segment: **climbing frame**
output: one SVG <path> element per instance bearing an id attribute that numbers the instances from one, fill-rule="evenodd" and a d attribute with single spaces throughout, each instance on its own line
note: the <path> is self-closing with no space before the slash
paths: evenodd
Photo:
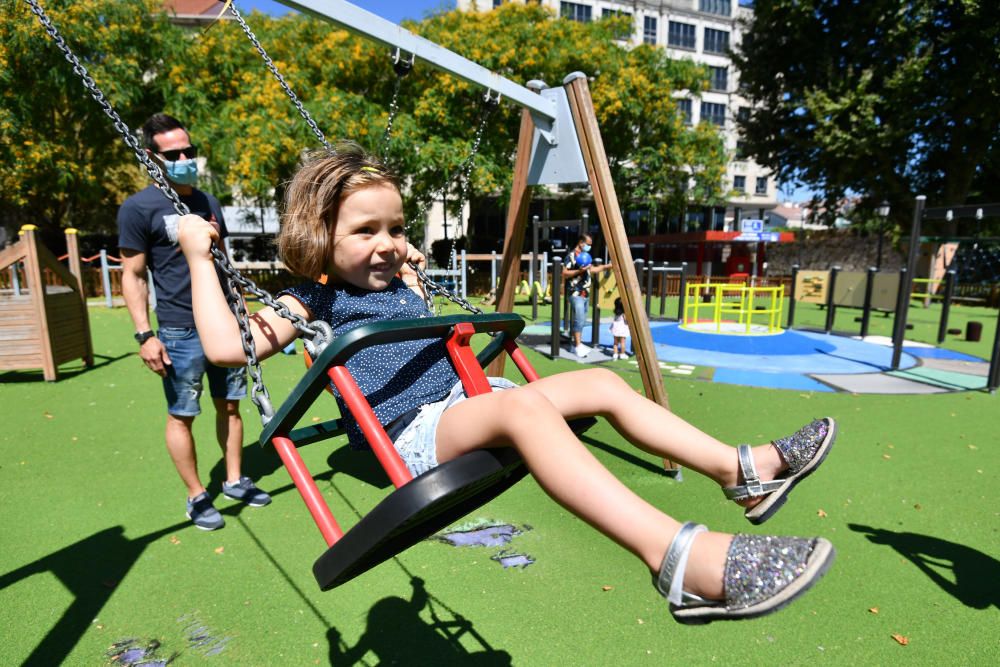
<path id="1" fill-rule="evenodd" d="M 0 371 L 34 369 L 42 369 L 44 380 L 57 381 L 59 364 L 81 358 L 87 367 L 93 366 L 93 350 L 85 296 L 82 290 L 81 272 L 76 229 L 66 229 L 69 269 L 37 240 L 34 226 L 26 225 L 21 231 L 21 240 L 0 252 L 0 272 L 5 274 L 0 291 Z"/>

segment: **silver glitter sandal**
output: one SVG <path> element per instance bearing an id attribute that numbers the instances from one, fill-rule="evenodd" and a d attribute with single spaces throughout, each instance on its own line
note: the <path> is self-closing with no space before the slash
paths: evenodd
<path id="1" fill-rule="evenodd" d="M 761 502 L 745 511 L 744 515 L 752 524 L 759 525 L 766 521 L 783 506 L 790 491 L 817 468 L 825 459 L 833 445 L 837 432 L 836 422 L 830 417 L 812 421 L 790 436 L 771 441 L 789 467 L 774 480 L 761 482 L 755 466 L 750 445 L 738 445 L 739 462 L 744 482 L 740 485 L 724 488 L 723 492 L 728 499 L 738 501 L 762 496 L 766 496 Z"/>
<path id="2" fill-rule="evenodd" d="M 682 624 L 703 624 L 718 620 L 743 620 L 763 616 L 782 609 L 814 585 L 830 567 L 835 557 L 835 550 L 830 542 L 822 538 L 812 538 L 735 535 L 728 551 L 724 575 L 725 601 L 705 599 L 683 590 L 684 573 L 695 535 L 708 529 L 703 525 L 687 522 L 682 526 L 669 547 L 654 583 L 658 591 L 669 601 L 671 615 Z"/>

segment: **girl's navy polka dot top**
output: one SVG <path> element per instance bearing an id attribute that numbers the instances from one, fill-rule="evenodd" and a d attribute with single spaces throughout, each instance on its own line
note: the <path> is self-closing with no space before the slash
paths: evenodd
<path id="1" fill-rule="evenodd" d="M 347 363 L 347 368 L 366 397 L 379 421 L 385 425 L 408 411 L 444 398 L 458 380 L 447 354 L 444 342 L 438 338 L 372 346 L 359 351 Z M 278 293 L 290 295 L 302 303 L 315 319 L 326 320 L 337 336 L 360 326 L 380 321 L 432 316 L 423 300 L 398 278 L 394 278 L 384 291 L 372 291 L 348 285 L 329 286 L 314 282 L 304 283 Z M 360 429 L 348 410 L 340 394 L 334 389 L 345 430 L 352 448 L 365 448 L 366 444 Z"/>

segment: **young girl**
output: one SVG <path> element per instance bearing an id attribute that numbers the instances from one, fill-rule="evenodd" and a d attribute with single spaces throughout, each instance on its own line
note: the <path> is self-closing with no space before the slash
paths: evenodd
<path id="1" fill-rule="evenodd" d="M 614 306 L 614 318 L 610 327 L 613 338 L 613 359 L 627 359 L 629 355 L 626 350 L 626 339 L 630 338 L 630 331 L 626 321 L 624 307 L 620 297 L 615 299 Z"/>
<path id="2" fill-rule="evenodd" d="M 814 421 L 792 435 L 761 446 L 730 448 L 635 392 L 611 370 L 593 369 L 562 373 L 520 386 L 493 378 L 494 392 L 466 399 L 440 340 L 376 346 L 358 353 L 347 364 L 383 425 L 393 425 L 394 445 L 414 476 L 479 447 L 514 446 L 545 493 L 639 558 L 651 572 L 656 589 L 669 600 L 673 618 L 686 624 L 761 616 L 781 608 L 816 582 L 833 562 L 834 548 L 824 538 L 765 537 L 708 532 L 704 526 L 679 522 L 641 499 L 609 472 L 577 439 L 565 420 L 590 415 L 602 416 L 633 445 L 655 456 L 676 461 L 715 480 L 753 523 L 765 522 L 784 502 L 789 490 L 822 463 L 833 443 L 836 429 L 832 418 Z M 310 280 L 281 294 L 280 301 L 300 316 L 328 320 L 336 335 L 372 321 L 428 316 L 420 287 L 408 261 L 423 265 L 424 257 L 406 241 L 399 183 L 381 163 L 350 145 L 311 156 L 289 183 L 278 248 L 288 269 Z M 180 223 L 180 243 L 190 266 L 195 321 L 207 355 L 214 363 L 234 366 L 246 363 L 237 324 L 230 314 L 209 252 L 218 232 L 196 216 L 185 216 Z M 263 359 L 281 350 L 298 334 L 291 324 L 268 307 L 251 317 L 257 356 Z M 351 443 L 359 443 L 361 432 L 342 409 Z M 399 418 L 413 419 L 400 430 Z M 315 282 L 326 273 L 327 284 Z"/>

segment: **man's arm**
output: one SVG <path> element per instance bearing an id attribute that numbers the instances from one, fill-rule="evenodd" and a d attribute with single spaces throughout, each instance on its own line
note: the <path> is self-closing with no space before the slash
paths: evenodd
<path id="1" fill-rule="evenodd" d="M 137 332 L 151 331 L 148 308 L 149 285 L 148 287 L 146 254 L 132 249 L 120 248 L 122 259 L 122 291 L 126 306 Z M 150 370 L 162 376 L 166 375 L 165 365 L 171 365 L 169 356 L 161 341 L 154 336 L 144 341 L 140 347 L 139 355 Z"/>

